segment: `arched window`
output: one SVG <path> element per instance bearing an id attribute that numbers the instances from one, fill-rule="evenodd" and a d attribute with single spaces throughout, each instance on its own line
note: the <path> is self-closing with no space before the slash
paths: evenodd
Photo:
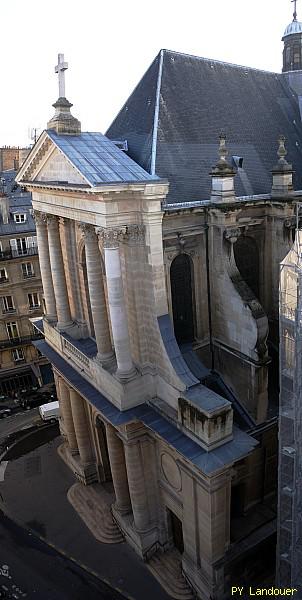
<path id="1" fill-rule="evenodd" d="M 259 298 L 259 254 L 257 244 L 253 238 L 246 236 L 240 236 L 234 246 L 234 256 L 237 267 L 243 279 L 249 287 L 254 293 L 257 298 Z"/>
<path id="2" fill-rule="evenodd" d="M 179 343 L 184 343 L 194 341 L 193 297 L 192 275 L 193 269 L 192 261 L 189 256 L 185 254 L 180 254 L 172 261 L 170 273 L 172 301 L 173 317 L 175 337 Z"/>

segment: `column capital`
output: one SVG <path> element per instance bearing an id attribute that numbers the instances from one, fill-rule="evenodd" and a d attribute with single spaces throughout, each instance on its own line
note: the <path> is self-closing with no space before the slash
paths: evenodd
<path id="1" fill-rule="evenodd" d="M 124 240 L 134 244 L 140 244 L 144 243 L 145 237 L 145 227 L 146 226 L 142 225 L 131 224 L 126 226 L 126 231 L 123 235 Z"/>
<path id="2" fill-rule="evenodd" d="M 225 239 L 232 244 L 235 243 L 242 234 L 244 230 L 242 228 L 238 227 L 236 228 L 228 228 L 224 230 L 224 239 Z"/>
<path id="3" fill-rule="evenodd" d="M 85 238 L 91 237 L 95 237 L 97 232 L 96 233 L 96 229 L 94 225 L 87 223 L 81 222 L 77 224 L 80 231 L 81 231 Z"/>
<path id="4" fill-rule="evenodd" d="M 46 214 L 46 218 L 48 226 L 49 225 L 54 225 L 59 224 L 59 218 L 61 218 L 57 215 L 51 214 Z"/>
<path id="5" fill-rule="evenodd" d="M 104 248 L 115 249 L 119 247 L 119 242 L 122 238 L 123 235 L 126 231 L 126 227 L 114 228 L 107 228 L 99 227 L 96 231 L 97 235 L 101 240 L 103 244 Z"/>
<path id="6" fill-rule="evenodd" d="M 46 225 L 47 223 L 47 214 L 43 212 L 35 210 L 34 210 L 32 214 L 34 220 L 37 225 Z"/>
<path id="7" fill-rule="evenodd" d="M 122 227 L 106 228 L 101 227 L 97 228 L 96 232 L 102 241 L 104 248 L 117 248 L 119 244 L 119 241 L 128 241 L 131 243 L 139 244 L 144 242 L 145 236 L 145 225 L 130 224 Z"/>

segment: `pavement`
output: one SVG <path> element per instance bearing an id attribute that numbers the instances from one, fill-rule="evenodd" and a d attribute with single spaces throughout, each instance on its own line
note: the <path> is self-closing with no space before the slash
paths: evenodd
<path id="1" fill-rule="evenodd" d="M 0 475 L 0 506 L 8 517 L 40 536 L 66 556 L 98 577 L 117 591 L 136 600 L 167 600 L 171 599 L 151 574 L 145 564 L 127 543 L 113 544 L 105 544 L 95 539 L 67 500 L 68 489 L 75 483 L 76 479 L 57 453 L 57 446 L 63 442 L 59 436 L 34 449 L 31 449 L 32 439 L 28 438 L 23 445 L 19 445 L 19 451 L 11 461 L 4 458 L 6 465 L 2 467 L 2 478 Z"/>

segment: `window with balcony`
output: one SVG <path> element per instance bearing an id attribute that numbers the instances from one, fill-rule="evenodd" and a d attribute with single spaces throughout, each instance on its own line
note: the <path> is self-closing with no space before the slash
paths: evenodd
<path id="1" fill-rule="evenodd" d="M 40 301 L 39 296 L 37 292 L 33 292 L 35 293 L 29 293 L 28 296 L 28 301 L 30 310 L 32 310 L 40 307 Z"/>
<path id="2" fill-rule="evenodd" d="M 7 282 L 8 280 L 7 272 L 5 268 L 0 268 L 0 284 L 3 283 Z"/>
<path id="3" fill-rule="evenodd" d="M 27 237 L 11 239 L 10 243 L 12 254 L 15 257 L 33 254 L 37 252 L 37 236 L 29 236 Z"/>
<path id="4" fill-rule="evenodd" d="M 27 219 L 27 217 L 26 213 L 15 213 L 14 216 L 14 221 L 18 224 L 25 223 Z"/>
<path id="5" fill-rule="evenodd" d="M 7 333 L 10 340 L 15 340 L 13 339 L 19 338 L 19 334 L 18 327 L 16 322 L 7 322 L 6 325 Z"/>
<path id="6" fill-rule="evenodd" d="M 9 313 L 16 312 L 15 306 L 14 305 L 14 301 L 12 296 L 3 296 L 2 298 L 1 296 L 2 313 Z"/>
<path id="7" fill-rule="evenodd" d="M 30 278 L 35 276 L 33 264 L 28 262 L 26 263 L 22 263 L 21 266 L 23 278 Z"/>
<path id="8" fill-rule="evenodd" d="M 25 360 L 25 357 L 23 348 L 17 348 L 12 350 L 12 358 L 14 361 L 15 362 L 21 362 Z"/>

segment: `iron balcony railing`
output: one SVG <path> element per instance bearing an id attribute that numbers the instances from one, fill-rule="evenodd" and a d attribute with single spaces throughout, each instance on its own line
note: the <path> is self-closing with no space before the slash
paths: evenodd
<path id="1" fill-rule="evenodd" d="M 0 350 L 7 349 L 5 348 L 10 348 L 21 345 L 25 345 L 29 344 L 33 341 L 38 339 L 42 339 L 44 337 L 42 333 L 37 333 L 29 336 L 24 336 L 16 337 L 4 340 L 0 340 Z"/>
<path id="2" fill-rule="evenodd" d="M 9 249 L 0 251 L 0 261 L 11 260 L 9 259 L 19 258 L 36 255 L 38 254 L 38 246 L 33 246 L 28 248 L 22 249 Z"/>

